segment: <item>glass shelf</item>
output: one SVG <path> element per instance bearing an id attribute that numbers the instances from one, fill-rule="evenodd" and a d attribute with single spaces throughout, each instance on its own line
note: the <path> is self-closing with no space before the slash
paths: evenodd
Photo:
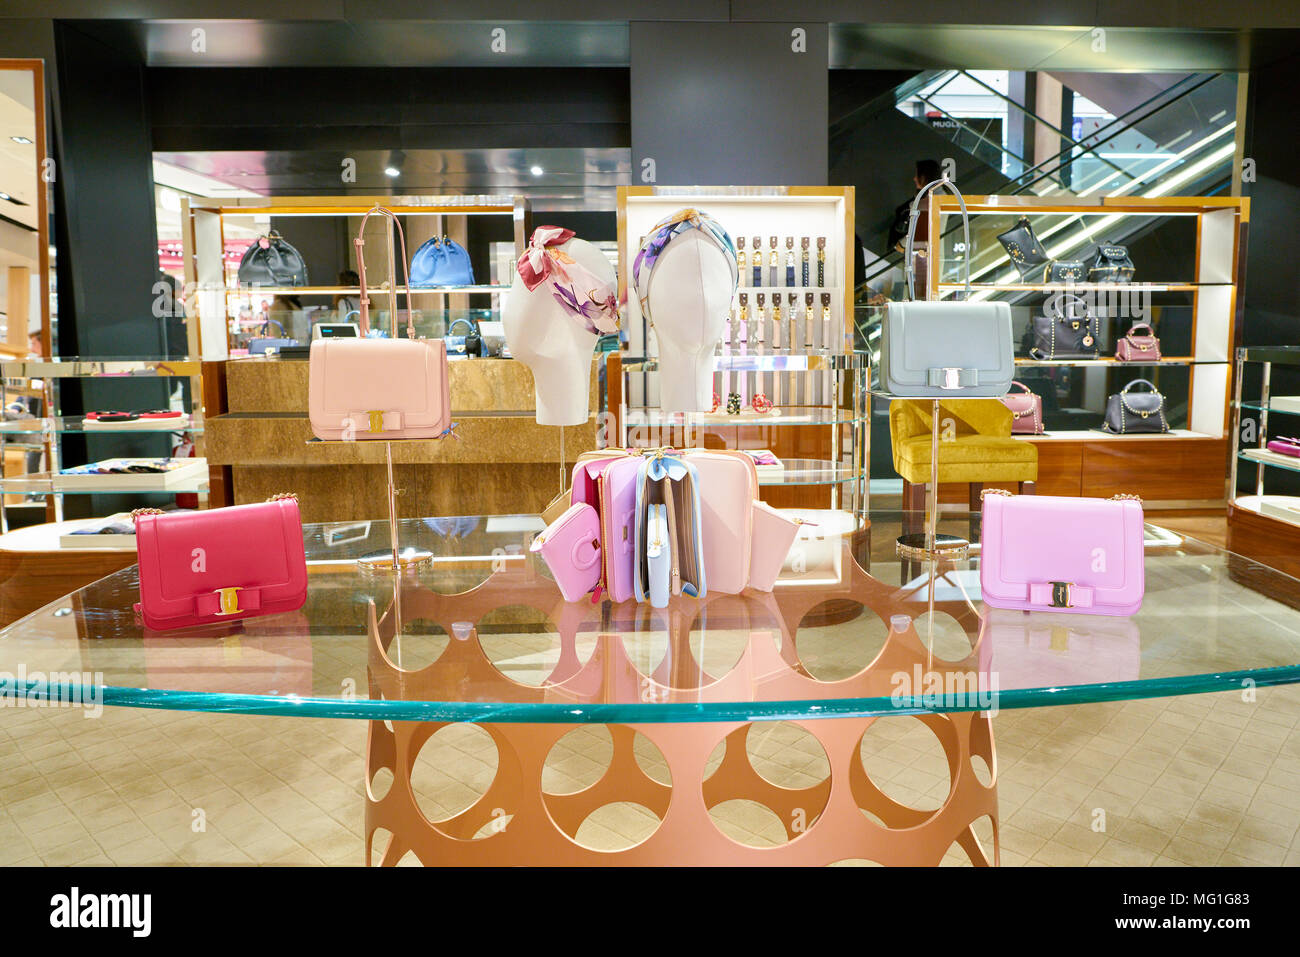
<path id="1" fill-rule="evenodd" d="M 15 378 L 182 377 L 192 377 L 201 375 L 202 360 L 193 358 L 178 359 L 113 357 L 103 358 L 77 357 L 57 357 L 51 358 L 16 359 L 0 361 L 0 377 Z"/>
<path id="2" fill-rule="evenodd" d="M 226 289 L 226 298 L 248 298 L 264 295 L 272 296 L 281 295 L 303 296 L 308 295 L 360 295 L 360 287 L 324 286 L 303 286 L 281 287 L 258 286 Z M 412 296 L 431 295 L 505 293 L 510 291 L 511 285 L 476 284 L 475 285 L 427 287 L 411 287 Z M 382 299 L 388 297 L 389 289 L 367 286 L 367 294 L 372 298 L 372 309 Z M 406 296 L 406 290 L 403 285 L 396 290 L 398 296 Z"/>
<path id="3" fill-rule="evenodd" d="M 1276 405 L 1270 404 L 1266 406 L 1260 403 L 1244 402 L 1236 404 L 1240 408 L 1247 409 L 1259 412 L 1266 412 L 1270 414 L 1300 415 L 1300 406 L 1293 408 L 1280 407 Z"/>
<path id="4" fill-rule="evenodd" d="M 860 477 L 858 473 L 847 467 L 826 460 L 808 459 L 783 459 L 784 470 L 779 474 L 764 474 L 762 467 L 759 468 L 759 486 L 797 486 L 838 485 L 851 483 Z"/>
<path id="5" fill-rule="evenodd" d="M 870 366 L 870 356 L 864 352 L 844 353 L 777 354 L 713 356 L 713 371 L 827 371 L 864 369 Z M 623 373 L 636 374 L 658 371 L 658 358 L 623 357 Z"/>
<path id="6" fill-rule="evenodd" d="M 49 472 L 38 472 L 20 476 L 0 479 L 0 492 L 16 494 L 61 495 L 130 494 L 144 495 L 161 494 L 166 495 L 192 493 L 205 493 L 209 490 L 206 480 L 199 482 L 194 481 L 166 488 L 127 488 L 115 487 L 111 476 L 105 476 L 104 487 L 55 488 Z"/>
<path id="7" fill-rule="evenodd" d="M 1300 472 L 1300 459 L 1293 458 L 1263 449 L 1245 449 L 1238 452 L 1239 458 L 1255 464 L 1261 464 L 1294 472 Z"/>
<path id="8" fill-rule="evenodd" d="M 1029 357 L 1015 357 L 1016 367 L 1097 367 L 1128 368 L 1143 368 L 1163 366 L 1226 365 L 1229 361 L 1225 359 L 1199 360 L 1189 356 L 1165 357 L 1157 361 L 1120 361 L 1112 357 L 1103 357 L 1095 359 L 1059 360 L 1040 360 Z"/>
<path id="9" fill-rule="evenodd" d="M 722 411 L 711 413 L 662 413 L 655 407 L 628 408 L 628 428 L 654 424 L 659 427 L 678 427 L 683 425 L 703 429 L 801 425 L 832 425 L 866 421 L 868 416 L 865 411 L 856 416 L 849 409 L 839 409 L 837 417 L 833 408 L 817 406 L 785 406 L 766 413 L 758 413 L 748 409 L 737 415 L 730 415 Z M 637 416 L 645 417 L 645 421 L 635 421 Z"/>
<path id="10" fill-rule="evenodd" d="M 1226 287 L 1234 284 L 1225 282 L 1202 283 L 1186 282 L 1153 283 L 1147 282 L 1118 283 L 1090 282 L 1045 284 L 1041 283 L 988 283 L 972 282 L 970 288 L 975 291 L 1056 292 L 1068 292 L 1110 290 L 1138 290 L 1144 292 L 1178 292 L 1195 291 L 1204 287 Z M 944 281 L 937 284 L 939 291 L 960 291 L 966 289 L 963 282 Z"/>
<path id="11" fill-rule="evenodd" d="M 1237 350 L 1238 359 L 1249 362 L 1268 362 L 1281 365 L 1300 365 L 1300 346 L 1275 346 L 1264 346 L 1242 347 Z"/>
<path id="12" fill-rule="evenodd" d="M 0 434 L 25 435 L 44 434 L 48 432 L 94 435 L 135 434 L 166 434 L 179 432 L 198 434 L 203 433 L 203 424 L 191 421 L 184 425 L 157 425 L 145 426 L 138 423 L 128 423 L 113 427 L 85 428 L 83 416 L 60 416 L 62 417 L 18 419 L 0 422 Z"/>

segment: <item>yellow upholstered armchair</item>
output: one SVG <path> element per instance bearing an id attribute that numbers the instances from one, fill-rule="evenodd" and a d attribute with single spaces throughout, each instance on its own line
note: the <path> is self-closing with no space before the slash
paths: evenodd
<path id="1" fill-rule="evenodd" d="M 1011 437 L 1013 414 L 1004 404 L 994 399 L 951 399 L 940 401 L 939 484 L 967 484 L 971 513 L 980 511 L 980 492 L 988 485 L 1014 485 L 1019 493 L 1033 494 L 1038 469 L 1037 447 L 1030 441 Z M 903 508 L 914 513 L 924 511 L 926 486 L 931 476 L 931 448 L 932 404 L 931 400 L 893 400 L 890 405 L 890 428 L 894 469 L 903 477 Z"/>

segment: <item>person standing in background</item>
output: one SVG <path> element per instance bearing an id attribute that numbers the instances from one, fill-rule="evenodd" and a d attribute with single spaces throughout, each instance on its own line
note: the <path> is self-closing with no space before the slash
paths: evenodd
<path id="1" fill-rule="evenodd" d="M 923 300 L 926 296 L 926 258 L 928 242 L 928 221 L 930 197 L 928 194 L 920 203 L 914 239 L 915 297 Z M 915 191 L 908 199 L 896 208 L 894 221 L 891 227 L 889 241 L 892 249 L 903 253 L 909 228 L 911 205 L 915 198 Z M 916 161 L 913 182 L 916 192 L 942 178 L 940 163 L 932 158 Z"/>

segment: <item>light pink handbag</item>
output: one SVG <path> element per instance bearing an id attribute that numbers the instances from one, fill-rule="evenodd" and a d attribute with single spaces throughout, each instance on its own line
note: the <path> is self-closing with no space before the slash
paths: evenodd
<path id="1" fill-rule="evenodd" d="M 297 610 L 307 601 L 307 575 L 301 522 L 297 501 L 291 496 L 278 496 L 270 502 L 207 510 L 164 513 L 148 508 L 134 513 L 141 603 L 135 606 L 146 627 L 153 630 L 170 630 Z"/>
<path id="2" fill-rule="evenodd" d="M 447 355 L 443 339 L 416 340 L 408 274 L 407 279 L 407 339 L 398 338 L 395 266 L 389 262 L 390 339 L 364 339 L 369 331 L 369 307 L 363 251 L 365 223 L 375 212 L 390 218 L 399 236 L 404 266 L 406 261 L 404 234 L 398 218 L 388 209 L 376 206 L 366 214 L 355 242 L 360 283 L 360 339 L 316 339 L 311 344 L 309 371 L 309 414 L 313 434 L 323 440 L 439 439 L 451 430 Z"/>
<path id="3" fill-rule="evenodd" d="M 707 586 L 711 593 L 738 594 L 749 585 L 754 520 L 753 503 L 757 500 L 758 484 L 756 468 L 753 458 L 739 451 L 690 449 L 683 453 L 696 470 L 701 512 L 701 533 Z"/>
<path id="4" fill-rule="evenodd" d="M 983 529 L 980 558 L 980 584 L 984 602 L 991 607 L 1125 616 L 1138 612 L 1144 593 L 1144 518 L 1141 503 L 1132 496 L 1109 499 L 1021 495 L 990 491 L 983 496 Z"/>
<path id="5" fill-rule="evenodd" d="M 1042 434 L 1044 430 L 1042 422 L 1042 398 L 1022 383 L 1012 380 L 1012 390 L 1019 386 L 1020 391 L 1010 391 L 999 400 L 1013 412 L 1012 434 Z"/>
<path id="6" fill-rule="evenodd" d="M 585 503 L 576 503 L 532 540 L 530 551 L 540 552 L 566 601 L 577 601 L 596 587 L 601 575 L 602 554 L 599 518 L 595 508 Z"/>
<path id="7" fill-rule="evenodd" d="M 749 587 L 759 591 L 770 592 L 773 588 L 803 520 L 791 518 L 762 501 L 754 501 L 751 506 L 753 511 L 752 522 L 751 552 L 749 574 Z"/>

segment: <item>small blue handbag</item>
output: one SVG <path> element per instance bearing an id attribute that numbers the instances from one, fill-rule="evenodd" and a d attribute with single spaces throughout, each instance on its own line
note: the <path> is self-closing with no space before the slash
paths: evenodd
<path id="1" fill-rule="evenodd" d="M 458 286 L 474 285 L 475 281 L 469 255 L 463 246 L 446 236 L 431 238 L 422 244 L 413 256 L 409 276 L 410 286 L 415 287 Z"/>

